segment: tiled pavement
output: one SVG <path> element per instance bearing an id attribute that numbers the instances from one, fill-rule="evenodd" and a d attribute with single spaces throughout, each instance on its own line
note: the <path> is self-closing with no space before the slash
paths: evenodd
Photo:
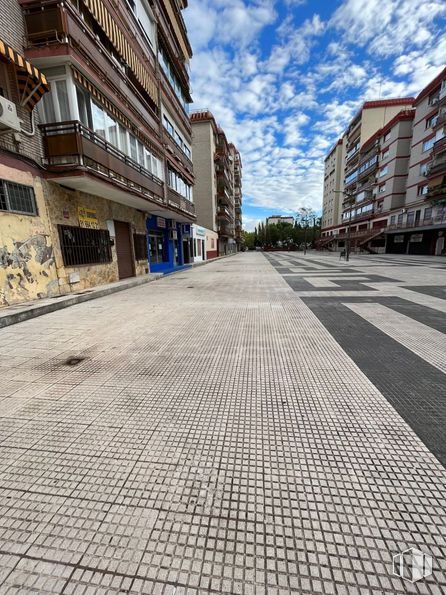
<path id="1" fill-rule="evenodd" d="M 364 257 L 341 263 L 333 256 L 249 253 L 15 325 L 1 331 L 0 418 L 0 593 L 135 593 L 352 594 L 413 593 L 440 594 L 446 592 L 446 476 L 446 421 L 444 356 L 446 261 L 434 258 Z M 392 575 L 392 556 L 411 546 L 433 555 L 433 575 L 412 585 Z"/>

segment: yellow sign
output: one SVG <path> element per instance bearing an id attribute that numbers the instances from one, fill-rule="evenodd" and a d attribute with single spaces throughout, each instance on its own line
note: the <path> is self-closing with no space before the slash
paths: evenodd
<path id="1" fill-rule="evenodd" d="M 78 207 L 78 211 L 79 223 L 80 227 L 94 229 L 99 229 L 99 225 L 98 223 L 96 209 L 87 208 L 83 207 Z"/>

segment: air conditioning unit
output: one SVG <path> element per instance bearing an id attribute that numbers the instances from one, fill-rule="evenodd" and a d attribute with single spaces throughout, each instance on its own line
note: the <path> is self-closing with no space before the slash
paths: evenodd
<path id="1" fill-rule="evenodd" d="M 169 239 L 172 240 L 176 240 L 178 239 L 177 230 L 171 229 L 169 231 Z"/>
<path id="2" fill-rule="evenodd" d="M 9 130 L 20 131 L 21 129 L 20 121 L 17 115 L 16 105 L 12 102 L 5 98 L 0 95 L 0 130 Z"/>

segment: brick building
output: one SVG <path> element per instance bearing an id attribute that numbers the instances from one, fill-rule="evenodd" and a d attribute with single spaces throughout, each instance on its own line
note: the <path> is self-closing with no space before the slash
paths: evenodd
<path id="1" fill-rule="evenodd" d="M 188 2 L 132 0 L 80 0 L 75 2 L 56 0 L 3 0 L 0 18 L 0 101 L 12 111 L 17 110 L 17 119 L 0 116 L 0 305 L 84 289 L 91 286 L 153 271 L 166 271 L 189 261 L 190 226 L 195 220 L 193 193 L 194 178 L 191 157 L 191 128 L 188 115 L 189 93 L 188 64 L 192 54 L 181 13 Z"/>

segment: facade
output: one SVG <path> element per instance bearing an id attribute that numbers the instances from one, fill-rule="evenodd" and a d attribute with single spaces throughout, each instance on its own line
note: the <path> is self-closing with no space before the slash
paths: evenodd
<path id="1" fill-rule="evenodd" d="M 393 253 L 424 254 L 446 255 L 446 196 L 444 178 L 446 171 L 446 133 L 445 129 L 446 95 L 446 68 L 419 94 L 415 102 L 415 115 L 413 125 L 410 158 L 405 199 L 402 209 L 391 217 L 389 222 L 390 226 L 386 231 L 388 252 Z"/>
<path id="2" fill-rule="evenodd" d="M 0 102 L 15 110 L 22 122 L 0 120 L 0 239 L 3 253 L 0 274 L 0 304 L 4 305 L 25 300 L 83 290 L 91 286 L 153 271 L 166 271 L 186 263 L 191 223 L 195 221 L 192 189 L 194 181 L 191 153 L 191 128 L 187 111 L 190 98 L 187 67 L 191 52 L 181 13 L 188 2 L 132 0 L 80 0 L 74 3 L 57 0 L 4 0 L 0 22 Z"/>
<path id="3" fill-rule="evenodd" d="M 195 224 L 191 226 L 191 262 L 202 262 L 216 257 L 218 252 L 217 248 L 218 246 L 218 233 Z"/>
<path id="4" fill-rule="evenodd" d="M 341 215 L 342 193 L 344 188 L 345 145 L 342 138 L 340 138 L 325 159 L 324 166 L 324 181 L 323 210 L 321 224 L 322 228 L 331 228 L 341 224 Z"/>
<path id="5" fill-rule="evenodd" d="M 349 196 L 344 207 L 340 206 L 342 220 L 331 223 L 329 218 L 327 186 L 324 187 L 324 210 L 321 239 L 318 248 L 342 249 L 349 234 L 352 249 L 399 254 L 417 254 L 446 255 L 446 68 L 414 99 L 410 100 L 387 100 L 389 110 L 384 117 L 393 112 L 392 118 L 379 128 L 366 141 L 358 131 L 362 128 L 357 115 L 350 125 L 344 137 L 347 142 L 344 171 L 344 187 Z M 384 102 L 367 102 L 375 106 Z M 332 157 L 329 153 L 325 163 Z M 360 115 L 363 120 L 364 107 Z"/>
<path id="6" fill-rule="evenodd" d="M 266 219 L 266 224 L 269 225 L 274 225 L 280 223 L 286 223 L 294 225 L 294 217 L 290 216 L 271 216 Z"/>
<path id="7" fill-rule="evenodd" d="M 218 233 L 218 243 L 217 252 L 219 256 L 235 252 L 241 246 L 242 214 L 242 168 L 241 157 L 235 146 L 229 143 L 223 130 L 219 128 L 210 110 L 200 110 L 192 113 L 191 118 L 193 133 L 193 157 L 196 180 L 194 191 L 195 202 L 197 217 L 197 224 L 210 230 Z"/>

